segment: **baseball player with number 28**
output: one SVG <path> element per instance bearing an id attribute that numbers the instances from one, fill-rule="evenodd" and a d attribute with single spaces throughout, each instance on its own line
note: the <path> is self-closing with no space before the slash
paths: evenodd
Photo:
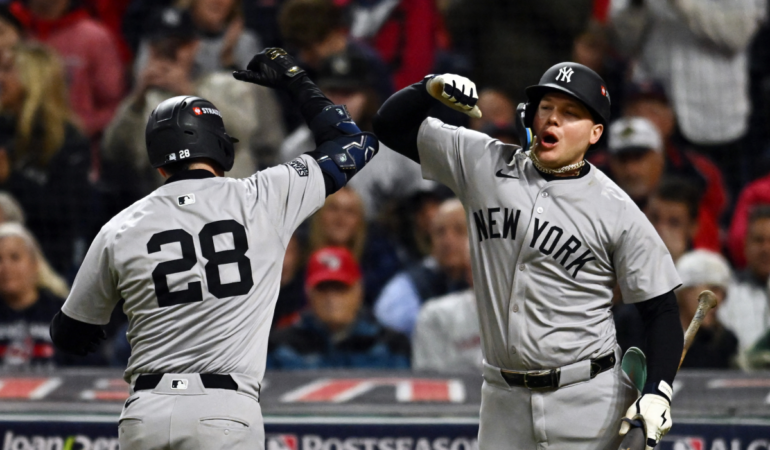
<path id="1" fill-rule="evenodd" d="M 374 136 L 360 131 L 343 107 L 331 103 L 283 49 L 270 48 L 255 56 L 244 71 L 234 72 L 236 79 L 288 91 L 313 132 L 318 148 L 286 164 L 262 171 L 242 180 L 222 177 L 234 164 L 233 138 L 226 134 L 222 118 L 215 106 L 202 98 L 186 96 L 170 98 L 157 106 L 150 116 L 145 133 L 150 162 L 167 179 L 164 185 L 109 220 L 93 241 L 64 306 L 51 322 L 52 341 L 61 349 L 81 355 L 93 350 L 119 298 L 125 299 L 131 355 L 124 376 L 132 388 L 118 423 L 121 450 L 177 449 L 182 450 L 207 450 L 218 449 L 251 450 L 264 448 L 264 433 L 259 398 L 260 386 L 265 369 L 268 335 L 278 294 L 283 256 L 294 230 L 324 203 L 325 197 L 343 187 L 377 152 L 378 142 Z"/>
<path id="2" fill-rule="evenodd" d="M 633 201 L 603 173 L 583 159 L 588 149 L 598 141 L 609 122 L 610 96 L 600 75 L 577 63 L 561 63 L 544 72 L 539 84 L 525 89 L 528 103 L 518 106 L 523 147 L 508 145 L 477 132 L 444 124 L 427 113 L 438 102 L 479 118 L 475 85 L 468 79 L 454 75 L 431 76 L 394 94 L 382 107 L 373 121 L 376 135 L 391 148 L 421 164 L 423 177 L 447 184 L 457 195 L 466 209 L 484 359 L 479 445 L 482 450 L 615 450 L 631 425 L 621 419 L 641 421 L 647 437 L 646 448 L 652 450 L 671 426 L 670 406 L 672 386 L 684 342 L 674 290 L 680 283 L 673 261 L 661 239 Z M 611 309 L 614 285 L 618 284 L 624 302 L 636 304 L 645 322 L 648 346 L 648 379 L 641 396 L 621 368 Z"/>

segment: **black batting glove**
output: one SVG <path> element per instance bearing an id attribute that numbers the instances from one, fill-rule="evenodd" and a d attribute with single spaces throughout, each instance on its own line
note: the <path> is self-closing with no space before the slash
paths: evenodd
<path id="1" fill-rule="evenodd" d="M 292 83 L 306 76 L 305 72 L 287 52 L 280 48 L 267 48 L 253 57 L 247 66 L 246 70 L 233 71 L 233 77 L 239 80 L 277 89 L 287 90 Z"/>

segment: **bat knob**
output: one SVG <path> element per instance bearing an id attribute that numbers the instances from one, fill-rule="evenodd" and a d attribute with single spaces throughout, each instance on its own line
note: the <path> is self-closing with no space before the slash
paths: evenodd
<path id="1" fill-rule="evenodd" d="M 628 420 L 632 427 L 625 436 L 618 449 L 619 450 L 644 450 L 646 447 L 646 436 L 641 422 L 637 420 L 632 421 Z"/>
<path id="2" fill-rule="evenodd" d="M 712 309 L 717 306 L 717 297 L 712 291 L 708 290 L 703 290 L 699 295 L 698 300 L 699 304 L 704 304 L 707 309 L 708 310 Z"/>

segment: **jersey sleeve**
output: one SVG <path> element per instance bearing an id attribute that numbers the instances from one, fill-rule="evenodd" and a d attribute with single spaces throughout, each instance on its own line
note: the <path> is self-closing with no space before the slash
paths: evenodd
<path id="1" fill-rule="evenodd" d="M 635 303 L 651 299 L 677 288 L 681 283 L 672 258 L 665 245 L 652 225 L 636 205 L 631 204 L 626 206 L 625 210 L 619 219 L 620 227 L 613 256 L 617 279 L 624 303 Z"/>
<path id="2" fill-rule="evenodd" d="M 423 176 L 426 179 L 441 182 L 454 191 L 458 195 L 465 191 L 474 165 L 481 161 L 487 146 L 494 140 L 485 134 L 463 128 L 446 124 L 436 118 L 428 117 L 423 121 L 418 134 L 417 144 Z"/>
<path id="3" fill-rule="evenodd" d="M 257 174 L 258 201 L 263 205 L 286 246 L 294 231 L 304 220 L 315 212 L 325 203 L 325 187 L 322 171 L 313 157 L 302 155 L 293 160 L 281 165 L 262 171 Z"/>
<path id="4" fill-rule="evenodd" d="M 104 325 L 109 322 L 112 311 L 120 299 L 120 295 L 117 290 L 117 279 L 112 263 L 111 253 L 108 236 L 104 227 L 92 243 L 74 281 L 71 291 L 62 308 L 63 313 L 71 318 L 94 325 Z"/>

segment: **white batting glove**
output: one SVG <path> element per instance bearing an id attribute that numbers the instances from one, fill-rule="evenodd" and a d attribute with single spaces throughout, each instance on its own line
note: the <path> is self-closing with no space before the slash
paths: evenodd
<path id="1" fill-rule="evenodd" d="M 476 103 L 478 100 L 478 93 L 475 84 L 467 78 L 453 74 L 433 75 L 425 85 L 430 95 L 437 99 L 447 106 L 475 118 L 481 118 L 482 114 Z"/>
<path id="2" fill-rule="evenodd" d="M 644 427 L 645 434 L 647 438 L 645 450 L 652 450 L 660 441 L 663 436 L 671 429 L 672 423 L 670 411 L 670 399 L 673 393 L 671 386 L 662 380 L 657 388 L 661 395 L 648 393 L 641 396 L 628 410 L 622 421 L 619 434 L 623 437 L 631 428 L 630 421 L 641 421 Z"/>

